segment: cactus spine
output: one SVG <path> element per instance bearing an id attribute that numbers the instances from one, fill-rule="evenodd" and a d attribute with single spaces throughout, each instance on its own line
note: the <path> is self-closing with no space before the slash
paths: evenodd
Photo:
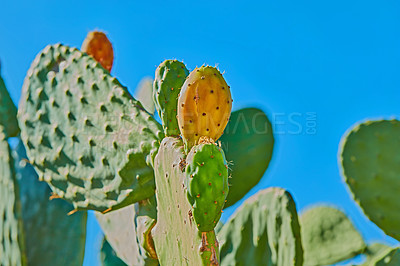
<path id="1" fill-rule="evenodd" d="M 205 136 L 210 138 L 215 141 L 221 136 L 229 120 L 232 106 L 232 99 L 229 87 L 221 74 L 216 68 L 208 66 L 203 66 L 193 70 L 189 75 L 182 88 L 178 102 L 178 122 L 185 144 L 185 148 L 188 152 L 191 147 L 197 144 L 200 137 Z"/>

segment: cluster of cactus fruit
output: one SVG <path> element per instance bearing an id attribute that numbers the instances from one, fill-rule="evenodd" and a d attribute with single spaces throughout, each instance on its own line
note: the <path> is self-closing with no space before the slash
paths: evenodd
<path id="1" fill-rule="evenodd" d="M 400 249 L 376 243 L 368 245 L 345 214 L 336 208 L 327 206 L 313 207 L 298 217 L 295 203 L 289 192 L 281 188 L 264 189 L 243 202 L 226 224 L 219 222 L 223 209 L 236 203 L 260 181 L 271 160 L 274 143 L 272 126 L 264 112 L 253 107 L 231 112 L 233 99 L 228 84 L 216 67 L 202 66 L 190 72 L 183 63 L 176 60 L 166 60 L 156 69 L 154 82 L 145 79 L 136 90 L 136 99 L 111 75 L 114 53 L 112 45 L 103 32 L 90 32 L 80 50 L 60 44 L 48 46 L 36 57 L 25 79 L 18 111 L 0 78 L 0 265 L 81 265 L 83 261 L 86 229 L 87 210 L 94 210 L 105 236 L 101 250 L 102 265 L 330 265 L 364 253 L 366 257 L 365 265 L 400 265 Z M 400 121 L 369 121 L 359 125 L 344 138 L 340 153 L 345 179 L 356 200 L 369 218 L 395 239 L 400 240 L 400 218 L 397 205 L 400 168 L 400 138 Z M 17 145 L 9 146 L 9 138 L 16 138 Z M 157 122 L 155 109 L 162 123 Z M 59 240 L 63 245 L 53 245 Z"/>

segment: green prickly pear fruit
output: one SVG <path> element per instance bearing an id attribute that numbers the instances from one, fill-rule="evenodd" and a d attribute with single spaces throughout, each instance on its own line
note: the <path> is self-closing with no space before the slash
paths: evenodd
<path id="1" fill-rule="evenodd" d="M 222 135 L 230 117 L 232 105 L 232 99 L 230 89 L 220 72 L 216 68 L 208 66 L 203 66 L 193 70 L 189 75 L 182 88 L 178 102 L 178 122 L 185 144 L 186 150 L 190 150 L 192 146 L 196 145 L 201 136 L 206 136 L 216 141 Z"/>
<path id="2" fill-rule="evenodd" d="M 114 57 L 112 44 L 107 37 L 105 33 L 98 31 L 89 32 L 81 47 L 81 51 L 85 52 L 90 55 L 98 62 L 107 70 L 111 72 Z"/>
<path id="3" fill-rule="evenodd" d="M 156 69 L 154 82 L 153 97 L 159 115 L 162 121 L 164 132 L 166 136 L 179 136 L 180 132 L 177 119 L 177 105 L 179 94 L 187 76 L 188 76 L 189 72 L 184 64 L 176 60 L 165 60 Z"/>
<path id="4" fill-rule="evenodd" d="M 213 143 L 206 141 L 203 138 L 198 141 L 202 143 L 193 147 L 187 156 L 186 177 L 185 181 L 187 190 L 188 199 L 193 208 L 192 213 L 200 232 L 207 232 L 213 230 L 219 221 L 226 198 L 229 191 L 228 182 L 228 168 L 224 153 L 222 149 Z"/>

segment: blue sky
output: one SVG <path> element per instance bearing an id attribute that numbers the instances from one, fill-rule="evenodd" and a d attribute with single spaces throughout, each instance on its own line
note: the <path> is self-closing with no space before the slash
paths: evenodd
<path id="1" fill-rule="evenodd" d="M 79 48 L 88 31 L 95 29 L 101 29 L 107 32 L 115 48 L 115 61 L 112 73 L 132 91 L 143 76 L 152 76 L 158 64 L 165 59 L 175 58 L 184 61 L 190 69 L 204 63 L 219 66 L 232 90 L 234 101 L 234 109 L 250 106 L 260 107 L 267 112 L 277 131 L 275 153 L 271 166 L 260 183 L 252 192 L 271 186 L 285 187 L 293 194 L 299 211 L 310 205 L 323 202 L 337 205 L 348 214 L 367 240 L 380 240 L 392 244 L 397 243 L 382 233 L 379 228 L 367 220 L 352 200 L 342 180 L 337 161 L 338 147 L 341 137 L 349 127 L 358 121 L 368 118 L 387 118 L 399 115 L 400 83 L 400 3 L 394 0 L 380 1 L 270 1 L 140 1 L 33 1 L 2 1 L 0 12 L 0 56 L 2 63 L 2 73 L 14 101 L 18 102 L 24 77 L 35 55 L 48 44 L 60 42 Z M 92 216 L 89 222 L 86 265 L 97 265 L 96 247 L 100 232 Z M 225 221 L 238 205 L 223 213 Z M 293 120 L 301 126 L 300 132 L 295 124 Z M 316 132 L 306 131 L 312 127 Z"/>

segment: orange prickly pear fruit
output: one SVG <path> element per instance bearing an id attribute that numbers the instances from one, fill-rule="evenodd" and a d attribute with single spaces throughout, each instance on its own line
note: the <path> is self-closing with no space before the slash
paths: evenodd
<path id="1" fill-rule="evenodd" d="M 230 117 L 232 105 L 232 99 L 230 89 L 220 72 L 216 68 L 208 66 L 203 66 L 193 70 L 189 75 L 183 85 L 180 94 L 178 102 L 178 124 L 185 144 L 185 148 L 188 152 L 192 146 L 198 144 L 199 137 L 203 137 L 211 138 L 214 142 L 222 135 Z"/>
<path id="2" fill-rule="evenodd" d="M 110 72 L 112 68 L 114 56 L 113 52 L 113 48 L 111 43 L 107 37 L 105 33 L 97 31 L 93 31 L 88 33 L 88 34 L 82 45 L 81 51 L 85 52 L 95 58 L 96 61 L 100 63 L 103 67 Z"/>

